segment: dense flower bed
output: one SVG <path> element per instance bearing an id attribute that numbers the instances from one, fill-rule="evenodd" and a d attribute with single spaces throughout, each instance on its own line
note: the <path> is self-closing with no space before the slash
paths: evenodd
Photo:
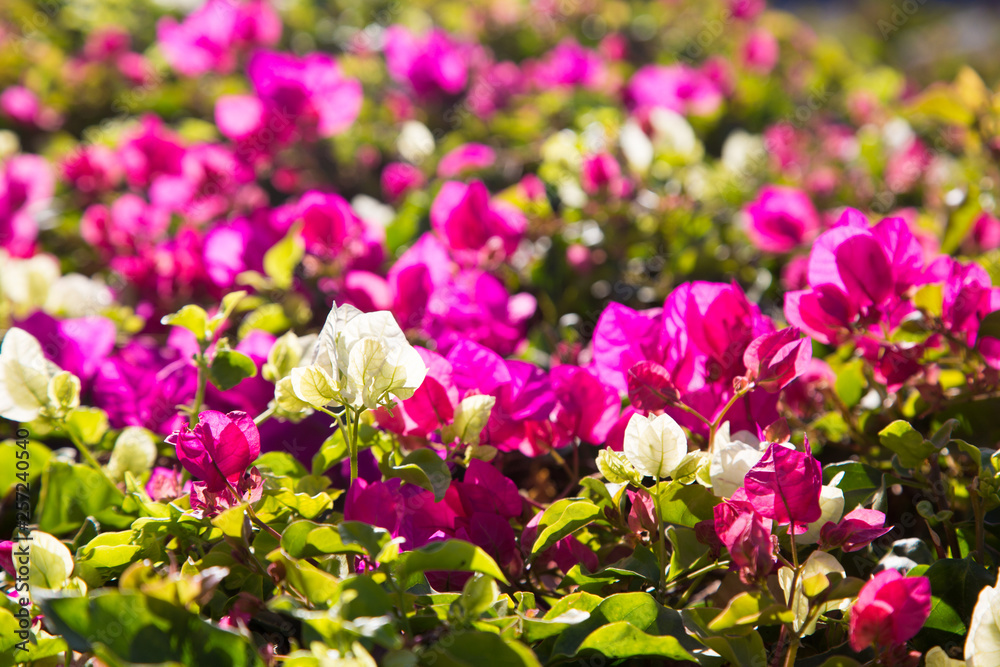
<path id="1" fill-rule="evenodd" d="M 1000 376 L 1000 168 L 1000 95 L 968 66 L 953 79 L 922 87 L 890 68 L 865 62 L 761 0 L 670 2 L 327 3 L 210 0 L 188 13 L 138 1 L 0 6 L 0 437 L 0 664 L 425 665 L 655 664 L 992 666 L 1000 662 L 998 383 Z"/>

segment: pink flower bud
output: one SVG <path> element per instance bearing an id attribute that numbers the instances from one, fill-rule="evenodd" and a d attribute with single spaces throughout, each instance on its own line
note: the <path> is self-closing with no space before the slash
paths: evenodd
<path id="1" fill-rule="evenodd" d="M 872 645 L 887 648 L 902 644 L 916 635 L 926 621 L 931 611 L 931 589 L 928 577 L 905 577 L 896 570 L 886 570 L 877 574 L 865 584 L 851 610 L 849 629 L 849 641 L 854 651 L 861 651 Z"/>

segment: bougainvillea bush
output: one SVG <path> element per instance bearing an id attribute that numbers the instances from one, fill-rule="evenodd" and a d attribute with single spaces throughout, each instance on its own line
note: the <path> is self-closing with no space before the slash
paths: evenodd
<path id="1" fill-rule="evenodd" d="M 937 82 L 919 82 L 819 34 L 760 0 L 584 2 L 287 2 L 214 0 L 186 9 L 144 2 L 4 3 L 0 8 L 0 560 L 0 665 L 578 665 L 642 664 L 986 667 L 1000 664 L 1000 454 L 1000 219 L 1000 92 L 968 66 Z"/>

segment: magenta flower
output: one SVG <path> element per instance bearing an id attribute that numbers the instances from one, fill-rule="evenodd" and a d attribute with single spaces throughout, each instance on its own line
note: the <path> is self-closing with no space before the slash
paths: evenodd
<path id="1" fill-rule="evenodd" d="M 917 634 L 930 615 L 931 607 L 931 589 L 928 577 L 905 577 L 896 570 L 888 569 L 877 574 L 863 586 L 851 610 L 848 634 L 851 647 L 856 651 L 861 651 L 873 645 L 883 649 L 887 649 L 903 644 Z"/>
<path id="2" fill-rule="evenodd" d="M 466 50 L 442 30 L 434 29 L 421 36 L 417 36 L 404 27 L 395 25 L 387 29 L 385 51 L 387 67 L 391 77 L 398 82 L 408 84 L 417 95 L 423 97 L 434 95 L 454 95 L 460 93 L 467 86 L 468 76 Z"/>
<path id="3" fill-rule="evenodd" d="M 718 109 L 723 100 L 723 95 L 718 85 L 701 71 L 681 64 L 667 66 L 655 65 L 647 65 L 639 69 L 631 78 L 625 90 L 625 100 L 630 109 L 647 112 L 655 108 L 662 108 L 683 115 L 710 115 Z"/>
<path id="4" fill-rule="evenodd" d="M 561 365 L 550 369 L 549 378 L 556 400 L 556 404 L 547 422 L 552 428 L 552 446 L 559 447 L 577 438 L 584 442 L 597 445 L 603 444 L 617 420 L 620 410 L 620 400 L 616 392 L 599 381 L 592 372 L 585 368 L 567 365 Z"/>
<path id="5" fill-rule="evenodd" d="M 119 147 L 118 154 L 128 184 L 134 188 L 147 188 L 154 177 L 164 174 L 183 174 L 182 161 L 186 149 L 181 143 L 179 137 L 166 127 L 157 116 L 147 115 L 142 118 L 138 127 L 127 134 Z"/>
<path id="6" fill-rule="evenodd" d="M 809 524 L 821 518 L 820 494 L 823 483 L 820 464 L 811 454 L 801 452 L 779 444 L 771 444 L 765 452 L 761 460 L 746 473 L 744 488 L 749 501 L 755 510 L 763 516 L 773 520 L 779 525 L 794 523 L 795 532 L 804 532 Z"/>
<path id="7" fill-rule="evenodd" d="M 530 72 L 532 81 L 539 90 L 546 90 L 556 87 L 582 86 L 588 88 L 599 87 L 607 78 L 607 69 L 600 54 L 579 44 L 568 38 L 546 53 L 542 60 L 536 63 Z"/>
<path id="8" fill-rule="evenodd" d="M 679 393 L 671 381 L 669 373 L 666 368 L 656 362 L 647 360 L 636 364 L 628 371 L 628 393 L 630 403 L 637 408 L 649 412 L 661 411 L 679 400 Z"/>
<path id="9" fill-rule="evenodd" d="M 422 172 L 416 167 L 407 163 L 397 162 L 385 165 L 381 175 L 381 183 L 382 191 L 389 200 L 395 201 L 406 195 L 411 190 L 418 189 L 424 185 L 425 179 Z"/>
<path id="10" fill-rule="evenodd" d="M 494 237 L 499 248 L 508 255 L 513 254 L 527 226 L 527 221 L 518 210 L 503 202 L 491 201 L 487 187 L 480 181 L 474 181 L 467 185 L 456 181 L 448 181 L 443 184 L 432 205 L 430 214 L 432 227 L 446 242 L 451 249 L 457 251 L 481 251 Z"/>
<path id="11" fill-rule="evenodd" d="M 746 349 L 743 360 L 747 370 L 747 379 L 770 392 L 779 391 L 805 372 L 812 358 L 811 339 L 801 338 L 798 329 L 790 327 L 774 333 L 765 334 L 753 340 Z"/>
<path id="12" fill-rule="evenodd" d="M 892 529 L 885 526 L 885 514 L 876 510 L 865 509 L 860 507 L 845 515 L 838 523 L 828 522 L 820 530 L 820 548 L 827 550 L 840 547 L 847 553 L 860 550 L 876 539 L 887 533 Z"/>
<path id="13" fill-rule="evenodd" d="M 622 177 L 620 166 L 615 158 L 607 152 L 585 157 L 581 171 L 581 184 L 585 192 L 591 195 L 596 195 L 602 192 L 614 197 L 623 197 L 627 195 L 630 189 L 630 185 L 627 179 Z"/>
<path id="14" fill-rule="evenodd" d="M 265 0 L 256 0 L 246 3 L 234 2 L 230 0 L 210 0 L 179 23 L 171 17 L 163 17 L 157 25 L 157 39 L 169 64 L 179 73 L 191 77 L 210 72 L 229 73 L 235 68 L 237 51 L 245 51 L 254 46 L 268 46 L 274 44 L 281 36 L 281 20 Z"/>
<path id="15" fill-rule="evenodd" d="M 743 583 L 750 583 L 768 576 L 774 566 L 777 542 L 771 533 L 768 521 L 749 503 L 743 500 L 737 500 L 734 495 L 734 500 L 725 500 L 714 507 L 714 532 L 720 542 L 729 551 L 733 567 L 738 573 Z"/>
<path id="16" fill-rule="evenodd" d="M 766 74 L 770 72 L 778 61 L 780 51 L 778 42 L 772 33 L 764 29 L 758 29 L 751 32 L 743 46 L 742 55 L 743 64 L 750 70 L 759 74 Z"/>
<path id="17" fill-rule="evenodd" d="M 478 143 L 466 143 L 448 152 L 438 163 L 437 173 L 440 178 L 453 178 L 460 175 L 466 171 L 473 171 L 487 168 L 493 165 L 496 159 L 496 152 L 489 146 Z"/>
<path id="18" fill-rule="evenodd" d="M 122 177 L 121 167 L 113 152 L 106 147 L 99 145 L 91 145 L 81 147 L 63 160 L 61 166 L 63 177 L 76 189 L 85 194 L 101 194 L 114 188 Z"/>
<path id="19" fill-rule="evenodd" d="M 34 252 L 34 243 L 38 233 L 37 212 L 46 205 L 53 195 L 55 179 L 49 164 L 43 157 L 26 154 L 12 157 L 0 168 L 0 247 L 15 257 L 30 257 Z"/>
<path id="20" fill-rule="evenodd" d="M 145 487 L 146 494 L 153 500 L 158 502 L 163 500 L 169 501 L 182 496 L 186 491 L 179 472 L 173 469 L 161 467 L 155 467 L 151 472 L 150 477 Z"/>
<path id="21" fill-rule="evenodd" d="M 185 427 L 173 433 L 166 441 L 176 446 L 178 459 L 187 471 L 203 483 L 206 490 L 213 493 L 222 493 L 230 485 L 237 487 L 243 475 L 252 462 L 260 456 L 260 439 L 258 430 L 253 420 L 247 413 L 236 411 L 226 414 L 212 410 L 201 412 L 198 424 L 192 429 Z"/>
<path id="22" fill-rule="evenodd" d="M 15 542 L 8 540 L 2 540 L 0 543 L 0 569 L 3 569 L 11 579 L 16 578 L 17 573 L 13 558 L 13 550 L 17 546 Z"/>
<path id="23" fill-rule="evenodd" d="M 41 110 L 41 104 L 34 92 L 22 86 L 11 86 L 0 92 L 0 111 L 12 119 L 24 125 L 35 125 Z"/>
<path id="24" fill-rule="evenodd" d="M 788 252 L 813 239 L 821 226 L 819 217 L 809 198 L 801 191 L 790 187 L 768 186 L 761 190 L 757 199 L 746 206 L 745 211 L 747 223 L 746 231 L 752 243 L 765 252 L 782 253 Z"/>

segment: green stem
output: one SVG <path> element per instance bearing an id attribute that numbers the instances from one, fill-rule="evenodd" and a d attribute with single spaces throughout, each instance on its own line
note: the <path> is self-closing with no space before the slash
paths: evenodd
<path id="1" fill-rule="evenodd" d="M 197 378 L 197 388 L 195 398 L 189 414 L 189 428 L 193 428 L 198 423 L 200 413 L 204 400 L 208 378 L 207 377 L 208 366 L 203 351 L 195 357 L 196 364 L 198 369 Z"/>
<path id="2" fill-rule="evenodd" d="M 268 532 L 280 542 L 281 538 L 281 534 L 261 520 L 256 514 L 250 503 L 247 503 L 246 508 L 247 512 L 250 517 L 252 522 L 262 529 Z M 241 499 L 241 495 L 237 491 L 229 480 L 223 477 L 227 487 L 238 503 Z"/>
<path id="3" fill-rule="evenodd" d="M 259 427 L 261 425 L 268 420 L 274 415 L 276 409 L 277 408 L 273 405 L 256 417 L 254 420 L 255 425 Z"/>
<path id="4" fill-rule="evenodd" d="M 702 414 L 691 408 L 682 402 L 678 401 L 674 406 L 691 415 L 695 417 L 704 423 L 710 426 L 712 425 L 712 421 L 702 415 Z"/>
<path id="5" fill-rule="evenodd" d="M 788 652 L 784 663 L 785 667 L 793 667 L 795 662 L 796 657 L 800 642 L 797 635 L 793 634 L 789 646 Z"/>
<path id="6" fill-rule="evenodd" d="M 362 409 L 357 409 L 354 413 L 353 427 L 350 434 L 351 438 L 349 446 L 350 456 L 350 479 L 352 486 L 354 481 L 358 476 L 358 436 Z"/>
<path id="7" fill-rule="evenodd" d="M 985 565 L 986 563 L 986 554 L 984 528 L 985 520 L 985 509 L 980 501 L 979 492 L 979 485 L 978 480 L 970 495 L 971 502 L 974 516 L 975 530 L 976 556 L 976 560 Z"/>
<path id="8" fill-rule="evenodd" d="M 658 590 L 661 600 L 665 590 L 666 584 L 666 569 L 667 565 L 665 543 L 665 535 L 664 524 L 662 516 L 661 505 L 660 486 L 661 480 L 657 476 L 655 487 L 655 491 L 654 506 L 656 510 L 658 527 L 657 546 L 657 555 L 659 566 L 659 575 Z"/>
<path id="9" fill-rule="evenodd" d="M 708 452 L 711 453 L 713 449 L 716 431 L 722 423 L 723 419 L 736 402 L 754 387 L 751 383 L 747 388 L 742 391 L 736 391 L 733 396 L 723 408 L 719 414 L 711 424 L 710 427 L 708 443 Z"/>
<path id="10" fill-rule="evenodd" d="M 76 438 L 70 430 L 63 427 L 69 436 L 72 443 L 77 449 L 85 461 L 89 465 L 100 474 L 109 487 L 113 489 L 117 495 L 123 495 L 115 482 L 109 477 L 104 467 L 100 464 L 89 450 L 87 446 Z"/>

